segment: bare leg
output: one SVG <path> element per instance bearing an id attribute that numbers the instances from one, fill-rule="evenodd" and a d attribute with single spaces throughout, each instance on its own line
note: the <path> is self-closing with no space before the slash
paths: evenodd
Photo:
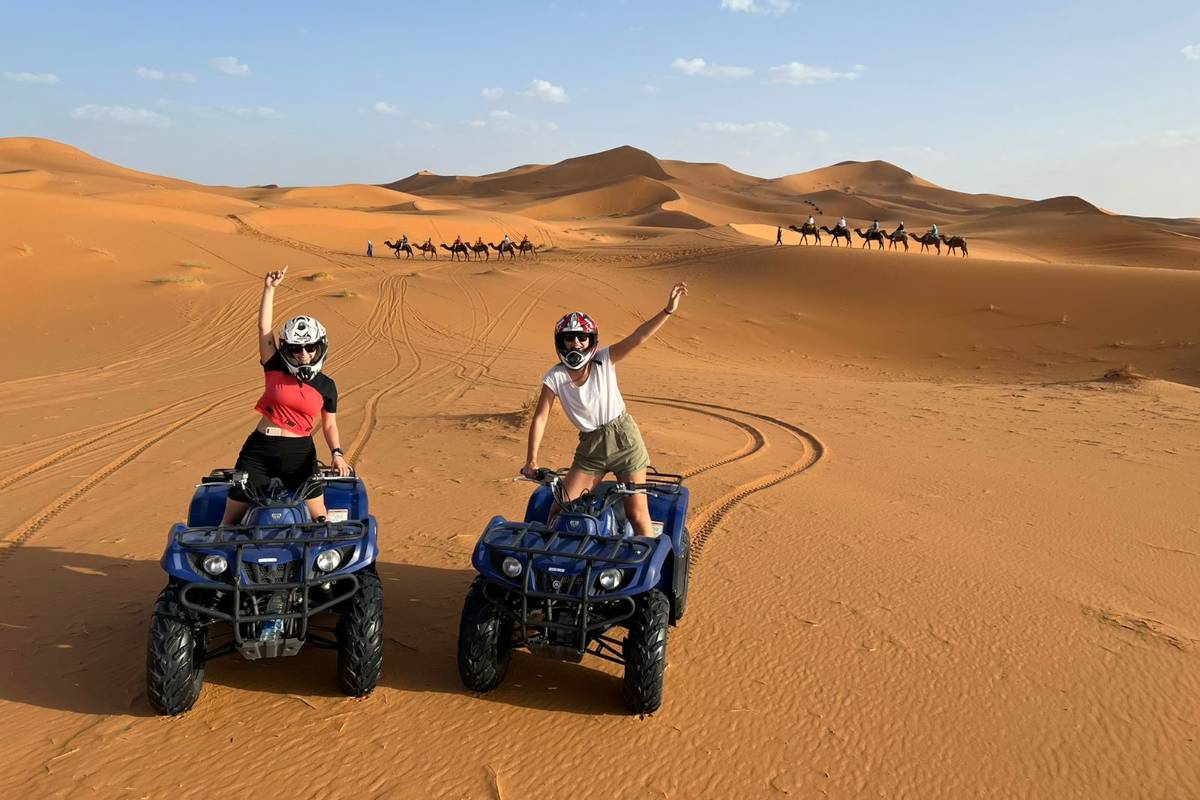
<path id="1" fill-rule="evenodd" d="M 648 497 L 644 494 L 636 494 L 625 497 L 624 502 L 626 517 L 630 522 L 636 536 L 643 536 L 650 537 L 654 536 L 651 518 L 648 507 Z M 617 476 L 618 482 L 644 484 L 647 472 L 643 469 L 633 473 L 621 474 Z"/>
<path id="2" fill-rule="evenodd" d="M 226 506 L 222 520 L 220 525 L 231 525 L 239 523 L 251 504 L 244 502 L 231 499 L 227 499 Z"/>
<path id="3" fill-rule="evenodd" d="M 562 480 L 562 492 L 567 500 L 575 500 L 586 491 L 593 491 L 605 475 L 601 473 L 592 473 L 572 468 L 567 473 Z M 557 502 L 552 505 L 548 518 L 547 524 L 552 524 L 561 509 Z"/>
<path id="4" fill-rule="evenodd" d="M 323 495 L 317 497 L 305 500 L 305 503 L 311 517 L 314 521 L 327 516 L 327 510 Z"/>

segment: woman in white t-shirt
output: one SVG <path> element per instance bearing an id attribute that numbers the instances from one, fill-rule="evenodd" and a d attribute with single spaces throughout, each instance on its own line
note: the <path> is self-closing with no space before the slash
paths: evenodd
<path id="1" fill-rule="evenodd" d="M 650 459 L 636 423 L 628 413 L 617 383 L 615 364 L 653 336 L 678 307 L 681 297 L 687 293 L 687 285 L 681 282 L 673 286 L 664 309 L 638 327 L 631 335 L 608 348 L 598 349 L 598 327 L 589 316 L 581 312 L 572 312 L 561 318 L 555 327 L 554 343 L 560 363 L 551 368 L 543 378 L 541 393 L 531 421 L 528 440 L 527 462 L 520 472 L 530 478 L 537 468 L 537 454 L 549 415 L 556 397 L 561 403 L 565 414 L 581 433 L 571 468 L 562 482 L 566 498 L 573 499 L 595 488 L 610 470 L 622 482 L 644 483 Z M 637 494 L 625 498 L 626 516 L 638 536 L 653 536 L 646 495 Z"/>

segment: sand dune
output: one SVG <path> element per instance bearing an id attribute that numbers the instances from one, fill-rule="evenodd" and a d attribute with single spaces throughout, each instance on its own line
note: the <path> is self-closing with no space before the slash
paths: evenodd
<path id="1" fill-rule="evenodd" d="M 120 797 L 263 790 L 307 796 L 582 797 L 598 793 L 593 764 L 604 742 L 604 795 L 663 797 L 1190 797 L 1200 795 L 1197 570 L 1200 378 L 1198 222 L 1110 215 L 1075 197 L 1034 201 L 950 192 L 886 163 L 846 164 L 770 181 L 711 164 L 660 161 L 634 147 L 479 177 L 417 175 L 388 186 L 210 188 L 122 169 L 45 140 L 0 140 L 0 256 L 6 440 L 0 447 L 0 700 L 10 731 L 0 758 L 0 795 Z M 456 633 L 476 536 L 492 514 L 519 515 L 529 492 L 511 481 L 524 453 L 523 408 L 551 362 L 550 326 L 568 308 L 589 310 L 611 344 L 657 310 L 674 280 L 687 280 L 692 292 L 661 334 L 619 366 L 622 389 L 658 466 L 687 474 L 696 549 L 689 615 L 669 635 L 666 704 L 644 720 L 622 714 L 620 667 L 591 657 L 576 665 L 516 654 L 504 685 L 482 696 L 465 693 L 455 673 Z M 143 682 L 146 630 L 164 576 L 157 562 L 169 524 L 182 517 L 198 477 L 231 462 L 252 425 L 262 377 L 253 349 L 262 272 L 287 263 L 290 272 L 277 297 L 276 323 L 296 312 L 316 315 L 330 330 L 329 372 L 342 390 L 337 420 L 379 518 L 386 643 L 382 685 L 366 700 L 343 699 L 333 681 L 334 655 L 312 646 L 284 661 L 212 660 L 196 709 L 171 721 L 151 717 Z M 970 258 L 825 247 L 772 247 L 776 225 L 797 221 L 816 202 L 822 222 L 903 214 L 911 229 L 932 220 L 971 239 Z M 498 237 L 505 231 L 555 245 L 538 256 L 489 263 L 391 259 L 382 238 Z M 547 465 L 569 461 L 576 432 L 555 412 L 542 451 Z M 255 769 L 223 769 L 266 747 L 273 755 Z M 359 756 L 352 770 L 328 768 L 330 749 Z M 368 237 L 386 257 L 363 257 Z"/>

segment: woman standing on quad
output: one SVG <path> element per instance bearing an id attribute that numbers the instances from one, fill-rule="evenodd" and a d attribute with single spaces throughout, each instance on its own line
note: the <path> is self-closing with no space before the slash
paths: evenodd
<path id="1" fill-rule="evenodd" d="M 292 317 L 281 329 L 278 346 L 272 328 L 274 290 L 283 281 L 286 268 L 265 274 L 258 323 L 258 350 L 265 377 L 265 390 L 254 408 L 261 416 L 256 427 L 242 446 L 234 469 L 248 473 L 249 483 L 264 491 L 272 478 L 280 478 L 287 490 L 295 492 L 317 471 L 317 453 L 311 437 L 319 413 L 323 435 L 332 453 L 332 464 L 343 477 L 351 472 L 340 445 L 336 419 L 337 389 L 333 380 L 321 371 L 328 352 L 328 341 L 325 329 L 316 319 L 304 315 Z M 250 498 L 237 486 L 231 488 L 222 522 L 227 525 L 239 523 L 250 504 Z M 321 520 L 327 515 L 322 489 L 317 485 L 310 488 L 304 499 L 312 519 Z"/>
<path id="2" fill-rule="evenodd" d="M 574 500 L 586 491 L 593 491 L 610 470 L 621 482 L 644 483 L 650 458 L 636 423 L 628 413 L 617 383 L 615 364 L 653 336 L 676 310 L 682 296 L 688 293 L 686 282 L 673 285 L 665 309 L 638 327 L 631 335 L 607 348 L 598 349 L 598 327 L 588 315 L 581 312 L 571 312 L 562 317 L 555 326 L 554 345 L 560 362 L 546 373 L 529 431 L 527 461 L 521 473 L 532 478 L 537 467 L 537 454 L 555 398 L 560 400 L 565 414 L 581 433 L 572 464 L 561 485 L 566 499 Z M 653 536 L 647 498 L 643 493 L 624 498 L 626 516 L 638 536 Z"/>

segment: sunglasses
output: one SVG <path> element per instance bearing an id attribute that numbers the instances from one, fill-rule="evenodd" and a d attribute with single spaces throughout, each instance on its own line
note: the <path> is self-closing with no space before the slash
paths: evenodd
<path id="1" fill-rule="evenodd" d="M 320 350 L 320 345 L 316 343 L 306 344 L 298 344 L 286 343 L 285 348 L 290 354 L 298 354 L 303 351 L 311 354 L 315 354 Z"/>
<path id="2" fill-rule="evenodd" d="M 574 342 L 590 344 L 591 340 L 591 334 L 562 334 L 558 337 L 563 344 Z"/>

